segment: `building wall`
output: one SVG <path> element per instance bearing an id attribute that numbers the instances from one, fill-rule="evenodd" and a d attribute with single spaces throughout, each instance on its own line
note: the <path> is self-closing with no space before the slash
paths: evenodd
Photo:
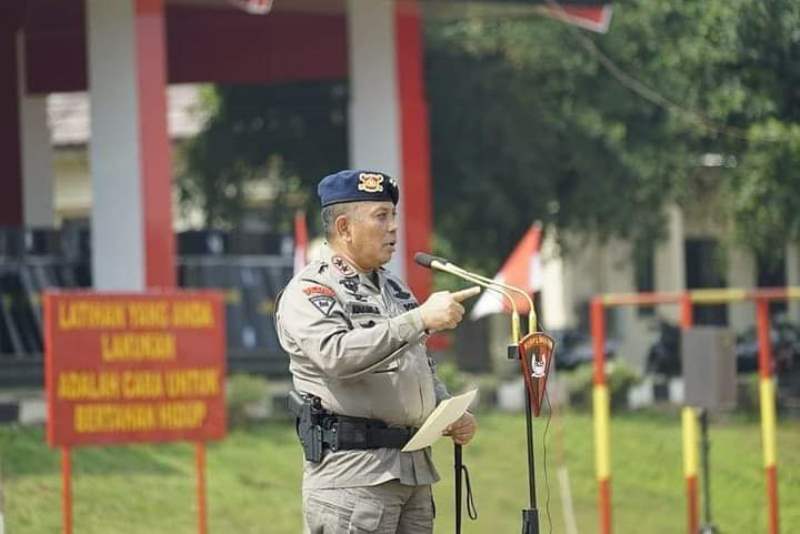
<path id="1" fill-rule="evenodd" d="M 599 293 L 636 292 L 635 275 L 630 243 L 614 240 L 604 244 L 571 238 L 567 253 L 560 253 L 554 243 L 550 242 L 552 234 L 541 247 L 546 288 L 542 291 L 542 305 L 547 328 L 576 328 L 588 331 L 588 301 Z M 757 262 L 752 252 L 732 244 L 729 225 L 717 215 L 722 211 L 702 206 L 699 201 L 698 206 L 682 207 L 674 205 L 667 209 L 666 239 L 654 245 L 654 290 L 661 292 L 684 291 L 687 286 L 685 243 L 687 239 L 715 239 L 720 245 L 724 259 L 723 276 L 729 287 L 750 289 L 756 287 L 758 278 Z M 633 306 L 613 308 L 607 312 L 608 335 L 620 342 L 620 355 L 635 368 L 644 370 L 648 348 L 658 337 L 658 321 L 662 319 L 675 324 L 679 323 L 679 309 L 677 305 L 659 305 L 651 316 L 640 312 Z M 753 303 L 735 303 L 727 306 L 728 326 L 737 334 L 755 324 L 755 309 Z M 786 285 L 800 286 L 800 246 L 788 243 L 786 253 Z M 800 303 L 790 303 L 789 319 L 800 323 Z"/>

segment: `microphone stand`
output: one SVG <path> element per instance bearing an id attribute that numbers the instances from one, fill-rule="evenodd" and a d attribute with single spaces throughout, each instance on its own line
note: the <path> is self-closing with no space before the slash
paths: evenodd
<path id="1" fill-rule="evenodd" d="M 539 534 L 539 523 L 535 482 L 535 466 L 533 428 L 530 390 L 525 386 L 526 443 L 527 448 L 529 495 L 529 509 L 522 509 L 522 534 Z M 515 345 L 519 345 L 520 335 L 519 315 L 513 297 L 489 286 L 498 286 L 507 290 L 523 295 L 529 304 L 528 323 L 528 333 L 535 332 L 537 328 L 537 319 L 534 306 L 530 295 L 522 289 L 499 282 L 465 270 L 449 262 L 444 261 L 445 265 L 450 268 L 447 272 L 461 277 L 478 284 L 488 288 L 502 293 L 512 305 L 512 338 Z M 518 352 L 514 351 L 514 357 L 519 358 Z M 511 350 L 509 350 L 509 358 L 512 358 Z"/>
<path id="2" fill-rule="evenodd" d="M 434 259 L 427 266 L 453 275 L 476 284 L 501 295 L 507 299 L 512 309 L 512 337 L 515 345 L 519 343 L 520 337 L 520 318 L 514 299 L 501 285 L 484 279 L 478 275 L 459 268 L 447 262 Z M 461 496 L 462 458 L 462 446 L 454 443 L 454 452 L 456 523 L 456 534 L 460 534 L 461 530 L 462 500 Z M 530 401 L 526 387 L 526 410 L 528 425 L 529 478 L 532 498 L 535 504 L 535 490 L 532 480 L 533 474 L 530 470 L 532 465 L 533 453 L 531 446 L 532 441 L 530 418 L 531 414 Z M 531 524 L 531 518 L 535 518 L 535 530 L 526 529 L 523 525 L 523 534 L 538 534 L 538 520 L 534 506 L 533 514 L 527 513 L 531 511 L 523 511 L 523 524 Z"/>

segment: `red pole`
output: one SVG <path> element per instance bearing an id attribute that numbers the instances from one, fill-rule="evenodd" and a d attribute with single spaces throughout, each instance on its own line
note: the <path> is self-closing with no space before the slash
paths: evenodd
<path id="1" fill-rule="evenodd" d="M 689 534 L 696 534 L 699 530 L 699 500 L 697 478 L 696 472 L 686 475 L 686 485 L 687 513 L 687 530 Z M 685 331 L 693 327 L 693 311 L 692 302 L 689 293 L 684 293 L 680 299 L 680 319 L 681 329 Z M 685 447 L 697 447 L 697 443 L 686 443 Z M 693 456 L 694 451 L 686 451 L 686 454 Z M 692 417 L 696 417 L 696 412 L 692 409 Z"/>
<path id="2" fill-rule="evenodd" d="M 198 510 L 198 530 L 199 534 L 207 534 L 206 493 L 205 466 L 206 462 L 205 453 L 205 444 L 199 441 L 196 445 L 197 490 Z"/>
<path id="3" fill-rule="evenodd" d="M 593 342 L 593 350 L 594 354 L 593 363 L 593 380 L 595 385 L 605 384 L 605 357 L 604 353 L 605 341 L 605 325 L 604 306 L 601 298 L 597 297 L 591 301 L 590 318 L 590 325 Z"/>
<path id="4" fill-rule="evenodd" d="M 757 330 L 759 353 L 758 357 L 759 377 L 763 379 L 770 379 L 772 376 L 772 360 L 770 334 L 769 301 L 764 299 L 757 299 L 756 303 L 757 321 Z"/>
<path id="5" fill-rule="evenodd" d="M 770 331 L 769 302 L 766 298 L 756 299 L 757 325 L 759 352 L 759 381 L 763 451 L 768 505 L 769 534 L 778 534 L 779 530 L 776 436 L 775 392 L 772 368 L 772 361 Z"/>
<path id="6" fill-rule="evenodd" d="M 690 329 L 693 325 L 693 313 L 692 302 L 689 293 L 685 293 L 681 296 L 680 303 L 680 321 L 682 329 Z"/>
<path id="7" fill-rule="evenodd" d="M 63 522 L 62 529 L 64 534 L 72 534 L 72 503 L 71 480 L 71 457 L 69 447 L 65 446 L 61 450 L 62 480 L 62 514 Z"/>

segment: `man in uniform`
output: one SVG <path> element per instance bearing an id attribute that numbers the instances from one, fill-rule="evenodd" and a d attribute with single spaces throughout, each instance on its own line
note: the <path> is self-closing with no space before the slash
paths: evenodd
<path id="1" fill-rule="evenodd" d="M 457 327 L 465 311 L 459 302 L 478 293 L 480 288 L 434 293 L 421 306 L 402 281 L 383 268 L 394 253 L 397 233 L 396 210 L 399 194 L 396 182 L 384 173 L 347 170 L 325 177 L 318 185 L 327 244 L 320 260 L 311 263 L 291 280 L 277 301 L 276 324 L 281 345 L 290 354 L 294 386 L 303 397 L 294 394 L 300 436 L 306 458 L 303 481 L 303 503 L 306 525 L 312 534 L 361 532 L 431 534 L 434 511 L 430 485 L 438 479 L 429 448 L 404 454 L 400 449 L 448 392 L 436 376 L 434 364 L 424 344 L 429 333 Z M 447 430 L 455 443 L 467 444 L 476 432 L 475 418 L 468 412 Z"/>

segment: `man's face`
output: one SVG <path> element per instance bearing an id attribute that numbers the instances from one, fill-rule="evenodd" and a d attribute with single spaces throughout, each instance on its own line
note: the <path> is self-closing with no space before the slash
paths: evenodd
<path id="1" fill-rule="evenodd" d="M 387 263 L 394 252 L 397 239 L 396 209 L 392 202 L 383 201 L 381 202 L 359 202 L 354 205 L 349 217 L 350 223 L 350 242 L 348 247 L 352 260 L 356 262 L 358 267 L 367 270 L 373 270 Z"/>

